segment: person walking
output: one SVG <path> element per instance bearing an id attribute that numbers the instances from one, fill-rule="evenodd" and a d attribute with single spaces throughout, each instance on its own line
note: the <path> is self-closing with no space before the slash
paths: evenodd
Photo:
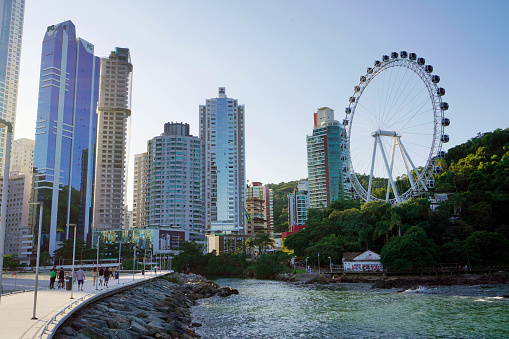
<path id="1" fill-rule="evenodd" d="M 52 268 L 50 272 L 50 289 L 54 289 L 54 285 L 56 278 L 56 269 L 54 268 Z"/>
<path id="2" fill-rule="evenodd" d="M 62 266 L 58 274 L 58 288 L 64 288 L 65 278 L 65 272 Z"/>
<path id="3" fill-rule="evenodd" d="M 103 280 L 104 270 L 102 266 L 99 269 L 99 285 L 103 286 L 101 285 L 103 285 Z"/>
<path id="4" fill-rule="evenodd" d="M 104 272 L 104 276 L 105 286 L 108 286 L 109 279 L 110 277 L 110 273 L 109 268 L 106 267 L 105 271 Z"/>
<path id="5" fill-rule="evenodd" d="M 79 290 L 83 291 L 83 286 L 85 278 L 85 274 L 82 268 L 80 268 L 77 272 L 78 288 L 78 292 Z"/>
<path id="6" fill-rule="evenodd" d="M 93 281 L 93 286 L 97 285 L 96 284 L 96 282 L 98 275 L 97 267 L 95 266 L 92 271 Z"/>

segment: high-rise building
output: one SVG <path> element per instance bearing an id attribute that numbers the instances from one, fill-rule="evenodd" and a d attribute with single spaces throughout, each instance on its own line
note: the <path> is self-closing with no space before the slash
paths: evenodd
<path id="1" fill-rule="evenodd" d="M 26 174 L 31 176 L 33 171 L 34 153 L 34 149 L 35 141 L 30 139 L 25 138 L 21 138 L 13 141 L 12 146 L 10 164 L 10 169 L 11 171 L 15 170 Z"/>
<path id="2" fill-rule="evenodd" d="M 30 201 L 31 185 L 32 179 L 31 175 L 15 171 L 10 173 L 7 203 L 6 230 L 5 245 L 5 255 L 17 255 L 18 259 L 25 260 L 31 252 L 31 244 L 23 244 L 23 234 L 28 230 L 29 214 L 29 208 L 28 201 Z M 0 201 L 2 197 L 3 178 L 0 176 Z"/>
<path id="3" fill-rule="evenodd" d="M 148 153 L 147 152 L 143 153 L 134 155 L 134 179 L 133 202 L 133 215 L 132 219 L 133 227 L 140 228 L 146 226 L 146 209 L 147 195 L 148 169 Z"/>
<path id="4" fill-rule="evenodd" d="M 25 6 L 25 0 L 0 0 L 0 7 L 1 11 L 0 20 L 0 118 L 5 120 L 11 123 L 13 128 L 13 135 L 15 124 L 19 76 L 20 58 L 22 39 L 23 25 Z M 7 128 L 0 128 L 0 173 L 3 173 L 3 168 L 4 156 Z"/>
<path id="5" fill-rule="evenodd" d="M 250 199 L 258 199 L 263 201 L 263 211 L 262 211 L 264 222 L 264 228 L 268 230 L 272 230 L 274 225 L 273 220 L 273 191 L 268 186 L 264 185 L 260 182 L 254 182 L 246 187 L 246 201 Z"/>
<path id="6" fill-rule="evenodd" d="M 297 186 L 292 193 L 288 194 L 288 218 L 289 230 L 294 225 L 305 225 L 307 220 L 307 211 L 310 207 L 309 190 L 309 181 L 303 180 L 299 181 Z"/>
<path id="7" fill-rule="evenodd" d="M 321 107 L 314 115 L 314 127 L 312 135 L 307 136 L 307 157 L 309 188 L 310 202 L 310 208 L 326 208 L 332 201 L 341 199 L 345 197 L 345 189 L 343 183 L 343 171 L 342 148 L 345 148 L 344 131 L 343 125 L 334 119 L 334 111 L 326 107 Z"/>
<path id="8" fill-rule="evenodd" d="M 117 48 L 108 57 L 101 59 L 100 86 L 98 109 L 98 121 L 96 165 L 94 184 L 94 196 L 93 229 L 98 230 L 104 230 L 121 229 L 124 224 L 124 212 L 126 193 L 127 163 L 127 140 L 129 121 L 131 114 L 132 65 L 129 48 Z"/>
<path id="9" fill-rule="evenodd" d="M 76 38 L 75 27 L 70 20 L 48 27 L 43 41 L 41 63 L 39 93 L 34 152 L 34 178 L 33 185 L 34 191 L 32 199 L 43 202 L 49 223 L 43 230 L 42 251 L 49 251 L 51 255 L 57 247 L 58 242 L 68 237 L 74 230 L 69 231 L 69 224 L 77 224 L 77 238 L 87 241 L 90 228 L 90 215 L 92 191 L 93 164 L 96 132 L 96 113 L 99 83 L 99 58 L 94 55 L 94 46 L 83 39 Z M 31 222 L 32 233 L 37 235 L 38 222 L 36 217 Z"/>
<path id="10" fill-rule="evenodd" d="M 203 181 L 204 172 L 203 155 L 203 141 L 197 137 L 190 135 L 189 130 L 189 124 L 177 123 L 165 123 L 164 128 L 164 133 L 148 141 L 148 150 L 149 166 L 147 185 L 146 222 L 147 226 L 167 226 L 184 230 L 189 237 L 188 241 L 196 240 L 205 244 L 204 229 L 204 218 Z"/>
<path id="11" fill-rule="evenodd" d="M 205 194 L 205 203 L 206 229 L 207 233 L 245 234 L 245 228 L 246 220 L 244 215 L 245 207 L 245 142 L 244 117 L 245 111 L 243 105 L 238 105 L 238 99 L 227 98 L 224 87 L 219 87 L 219 93 L 217 98 L 206 99 L 206 105 L 200 105 L 200 137 L 205 146 L 205 178 L 204 182 Z"/>

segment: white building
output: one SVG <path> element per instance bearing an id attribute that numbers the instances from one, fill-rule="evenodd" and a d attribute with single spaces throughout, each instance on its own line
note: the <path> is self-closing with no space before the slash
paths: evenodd
<path id="1" fill-rule="evenodd" d="M 35 141 L 31 139 L 24 138 L 20 138 L 13 141 L 11 153 L 10 166 L 10 171 L 17 171 L 29 175 L 33 174 L 34 154 L 34 149 Z"/>
<path id="2" fill-rule="evenodd" d="M 288 194 L 288 217 L 289 227 L 296 225 L 305 225 L 307 220 L 307 212 L 310 206 L 309 191 L 309 183 L 306 179 L 298 182 L 298 184 L 293 193 Z"/>
<path id="3" fill-rule="evenodd" d="M 124 211 L 126 192 L 127 164 L 127 140 L 129 120 L 131 115 L 132 66 L 129 49 L 117 47 L 108 58 L 101 58 L 100 80 L 98 110 L 97 136 L 94 187 L 94 197 L 93 229 L 100 230 L 121 229 L 124 224 Z"/>
<path id="4" fill-rule="evenodd" d="M 380 255 L 370 250 L 363 252 L 347 252 L 343 253 L 343 271 L 368 272 L 374 272 L 383 271 L 383 266 L 380 262 Z"/>
<path id="5" fill-rule="evenodd" d="M 147 187 L 148 173 L 148 152 L 137 154 L 134 157 L 134 179 L 133 202 L 133 227 L 144 227 L 146 224 L 145 220 L 146 216 Z"/>
<path id="6" fill-rule="evenodd" d="M 206 105 L 200 105 L 200 137 L 205 146 L 205 214 L 206 218 L 205 227 L 207 233 L 245 234 L 246 219 L 244 215 L 245 205 L 245 153 L 244 106 L 238 104 L 238 100 L 226 97 L 225 87 L 220 87 L 217 98 L 206 99 Z"/>
<path id="7" fill-rule="evenodd" d="M 29 211 L 29 205 L 31 190 L 32 176 L 19 172 L 11 172 L 9 180 L 9 187 L 7 201 L 6 231 L 5 244 L 5 255 L 16 255 L 22 262 L 26 262 L 27 257 L 31 253 L 32 245 L 30 240 L 27 244 L 25 237 L 28 233 Z M 3 178 L 0 178 L 0 202 L 2 197 Z"/>
<path id="8" fill-rule="evenodd" d="M 190 135 L 189 124 L 179 123 L 165 123 L 163 134 L 148 141 L 148 169 L 146 197 L 146 212 L 145 223 L 149 226 L 159 226 L 185 230 L 189 236 L 189 240 L 194 240 L 205 245 L 204 226 L 204 206 L 203 179 L 204 173 L 203 166 L 203 142 L 197 137 Z"/>
<path id="9" fill-rule="evenodd" d="M 0 118 L 4 119 L 12 124 L 13 134 L 14 135 L 19 77 L 20 61 L 20 57 L 22 42 L 23 25 L 25 5 L 25 0 L 2 0 L 0 3 L 1 12 L 0 19 L 1 36 L 0 41 Z M 0 173 L 3 173 L 4 154 L 7 128 L 0 128 Z"/>

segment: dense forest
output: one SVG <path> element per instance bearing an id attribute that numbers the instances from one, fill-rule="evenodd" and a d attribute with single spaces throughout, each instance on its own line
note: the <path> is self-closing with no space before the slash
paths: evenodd
<path id="1" fill-rule="evenodd" d="M 334 262 L 340 262 L 344 251 L 361 251 L 368 248 L 382 254 L 382 264 L 389 268 L 400 269 L 409 269 L 433 266 L 439 263 L 451 263 L 469 265 L 488 265 L 509 263 L 509 146 L 509 129 L 502 130 L 498 129 L 493 132 L 481 134 L 465 143 L 450 149 L 445 159 L 440 159 L 442 172 L 436 179 L 435 193 L 448 193 L 448 200 L 443 202 L 433 211 L 427 198 L 413 198 L 403 204 L 392 206 L 384 202 L 372 202 L 365 204 L 353 200 L 335 201 L 325 210 L 309 210 L 307 228 L 285 239 L 285 245 L 299 256 L 307 256 L 312 260 L 316 260 L 318 251 L 323 258 L 330 256 Z"/>

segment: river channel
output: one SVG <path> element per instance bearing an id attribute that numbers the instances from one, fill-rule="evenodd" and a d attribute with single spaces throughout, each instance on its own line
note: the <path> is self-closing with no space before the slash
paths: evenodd
<path id="1" fill-rule="evenodd" d="M 297 285 L 290 283 L 266 280 L 225 278 L 214 281 L 222 286 L 229 286 L 239 290 L 239 294 L 225 298 L 217 297 L 201 300 L 192 309 L 193 321 L 203 324 L 196 332 L 204 338 L 509 338 L 509 299 L 503 299 L 500 295 L 509 295 L 509 285 L 484 285 L 472 286 L 428 287 L 417 291 L 396 292 L 399 290 L 382 290 L 372 289 L 370 284 Z"/>

